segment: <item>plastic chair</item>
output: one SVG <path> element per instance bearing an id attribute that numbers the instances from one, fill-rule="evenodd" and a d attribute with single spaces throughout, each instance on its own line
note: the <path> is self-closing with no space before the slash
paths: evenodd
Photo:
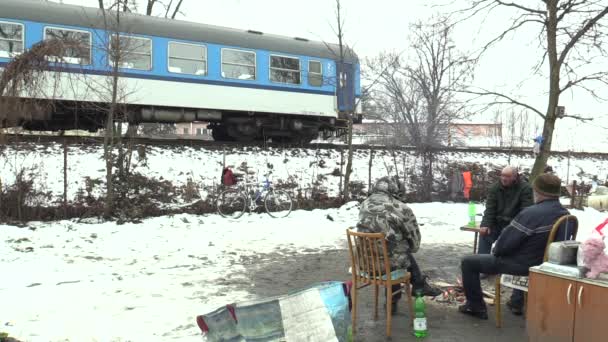
<path id="1" fill-rule="evenodd" d="M 404 290 L 407 298 L 410 315 L 410 326 L 412 326 L 413 320 L 413 304 L 411 296 L 411 275 L 406 269 L 391 270 L 386 240 L 384 233 L 359 233 L 347 228 L 347 235 L 351 265 L 352 280 L 353 284 L 352 289 L 352 325 L 353 337 L 355 333 L 357 309 L 358 291 L 363 288 L 372 285 L 374 288 L 375 303 L 374 310 L 374 319 L 378 319 L 378 305 L 379 287 L 385 287 L 387 295 L 386 316 L 387 321 L 386 332 L 387 337 L 391 337 L 392 313 L 392 307 L 390 299 L 396 294 Z M 393 292 L 391 287 L 396 284 L 405 284 L 399 291 Z"/>
<path id="2" fill-rule="evenodd" d="M 496 308 L 496 324 L 497 328 L 501 328 L 502 324 L 501 303 L 501 286 L 518 289 L 524 291 L 525 291 L 524 303 L 524 307 L 526 306 L 527 298 L 528 276 L 516 276 L 504 274 L 500 274 L 496 276 L 495 287 L 495 298 L 494 300 Z M 561 226 L 565 221 L 566 234 L 570 223 L 573 222 L 574 224 L 571 237 L 572 241 L 576 239 L 578 228 L 578 220 L 576 216 L 572 215 L 564 215 L 557 220 L 553 225 L 546 244 L 543 262 L 548 261 L 549 245 L 555 241 L 556 234 Z M 519 283 L 518 285 L 514 285 L 513 283 Z"/>

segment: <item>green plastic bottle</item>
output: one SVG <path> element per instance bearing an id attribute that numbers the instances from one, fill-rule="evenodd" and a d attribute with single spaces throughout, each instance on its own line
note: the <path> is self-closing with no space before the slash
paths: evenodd
<path id="1" fill-rule="evenodd" d="M 421 291 L 417 291 L 415 300 L 414 309 L 415 314 L 414 323 L 414 334 L 416 338 L 423 338 L 427 336 L 427 320 L 425 314 L 425 305 L 423 296 Z"/>
<path id="2" fill-rule="evenodd" d="M 470 200 L 468 208 L 469 222 L 469 226 L 471 227 L 475 227 L 476 225 L 476 209 L 475 202 L 471 201 Z"/>

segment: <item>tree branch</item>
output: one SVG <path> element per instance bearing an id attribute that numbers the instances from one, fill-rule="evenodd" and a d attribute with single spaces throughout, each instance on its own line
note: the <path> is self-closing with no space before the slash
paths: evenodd
<path id="1" fill-rule="evenodd" d="M 146 14 L 147 16 L 151 16 L 152 15 L 152 11 L 155 4 L 157 0 L 149 0 L 147 1 Z"/>
<path id="2" fill-rule="evenodd" d="M 560 93 L 562 93 L 568 89 L 574 86 L 576 86 L 583 82 L 591 80 L 598 81 L 603 83 L 608 86 L 608 76 L 606 72 L 597 72 L 577 79 L 568 81 L 568 82 L 565 86 L 560 89 Z"/>
<path id="3" fill-rule="evenodd" d="M 169 4 L 167 5 L 165 9 L 165 13 L 164 17 L 167 18 L 169 17 L 169 13 L 173 2 L 173 0 L 170 0 Z"/>
<path id="4" fill-rule="evenodd" d="M 175 19 L 176 16 L 179 12 L 179 10 L 182 4 L 183 0 L 179 0 L 171 17 L 171 19 Z"/>
<path id="5" fill-rule="evenodd" d="M 566 45 L 560 56 L 558 62 L 560 66 L 563 63 L 567 56 L 570 51 L 581 38 L 600 20 L 608 13 L 608 5 L 603 10 L 594 17 L 585 23 L 580 30 L 579 29 L 576 33 Z"/>
<path id="6" fill-rule="evenodd" d="M 493 0 L 497 3 L 501 5 L 509 7 L 513 7 L 532 13 L 544 15 L 546 14 L 546 12 L 541 10 L 531 8 L 512 2 L 506 2 L 499 0 Z"/>
<path id="7" fill-rule="evenodd" d="M 594 118 L 586 117 L 582 117 L 578 115 L 562 115 L 564 116 L 560 116 L 560 118 L 570 118 L 578 120 L 583 122 L 592 121 L 594 120 Z"/>
<path id="8" fill-rule="evenodd" d="M 482 91 L 462 90 L 458 92 L 469 94 L 481 96 L 493 96 L 507 100 L 509 102 L 501 102 L 495 101 L 495 104 L 512 104 L 520 106 L 531 110 L 537 114 L 545 120 L 545 115 L 540 111 L 532 106 L 516 100 L 511 97 L 497 92 L 489 91 L 482 89 Z"/>

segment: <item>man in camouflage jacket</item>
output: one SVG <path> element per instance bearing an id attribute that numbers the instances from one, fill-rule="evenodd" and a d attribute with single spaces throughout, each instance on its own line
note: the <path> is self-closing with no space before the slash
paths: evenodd
<path id="1" fill-rule="evenodd" d="M 407 269 L 412 275 L 412 283 L 415 291 L 422 290 L 425 295 L 434 296 L 440 295 L 441 291 L 430 286 L 421 272 L 412 254 L 419 250 L 421 239 L 420 230 L 415 216 L 412 211 L 405 203 L 401 201 L 399 196 L 403 194 L 403 186 L 400 190 L 399 183 L 389 177 L 383 177 L 376 182 L 371 194 L 361 205 L 357 230 L 366 233 L 384 233 L 386 236 L 388 252 L 391 264 L 391 269 Z M 400 297 L 398 293 L 393 299 L 393 307 Z M 400 288 L 397 284 L 393 290 L 397 290 Z"/>

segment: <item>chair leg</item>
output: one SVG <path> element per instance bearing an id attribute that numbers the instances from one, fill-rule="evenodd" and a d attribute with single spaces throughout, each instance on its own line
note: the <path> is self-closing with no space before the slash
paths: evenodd
<path id="1" fill-rule="evenodd" d="M 501 328 L 502 324 L 501 305 L 501 286 L 500 279 L 501 275 L 499 274 L 498 273 L 495 283 L 495 299 L 494 299 L 496 318 L 496 326 L 497 328 Z"/>
<path id="2" fill-rule="evenodd" d="M 524 314 L 526 318 L 527 316 L 527 306 L 528 296 L 528 292 L 524 292 Z"/>
<path id="3" fill-rule="evenodd" d="M 406 289 L 405 294 L 407 298 L 408 303 L 408 307 L 410 319 L 410 327 L 414 328 L 413 327 L 414 314 L 414 310 L 412 298 L 412 287 L 410 282 L 409 280 L 406 284 L 405 291 Z"/>
<path id="4" fill-rule="evenodd" d="M 357 294 L 358 292 L 357 288 L 357 284 L 358 283 L 354 282 L 352 288 L 352 293 L 351 291 L 352 299 L 352 314 L 351 312 L 352 318 L 352 333 L 353 337 L 355 336 L 356 332 L 356 326 L 357 306 Z"/>
<path id="5" fill-rule="evenodd" d="M 389 337 L 391 336 L 392 316 L 392 287 L 389 282 L 388 284 L 387 282 L 386 287 L 387 296 L 386 301 L 387 315 L 386 319 L 387 323 L 386 328 L 386 336 Z"/>
<path id="6" fill-rule="evenodd" d="M 374 320 L 377 320 L 378 318 L 378 311 L 379 293 L 379 285 L 375 284 L 377 285 L 374 285 L 375 306 L 374 307 Z"/>

